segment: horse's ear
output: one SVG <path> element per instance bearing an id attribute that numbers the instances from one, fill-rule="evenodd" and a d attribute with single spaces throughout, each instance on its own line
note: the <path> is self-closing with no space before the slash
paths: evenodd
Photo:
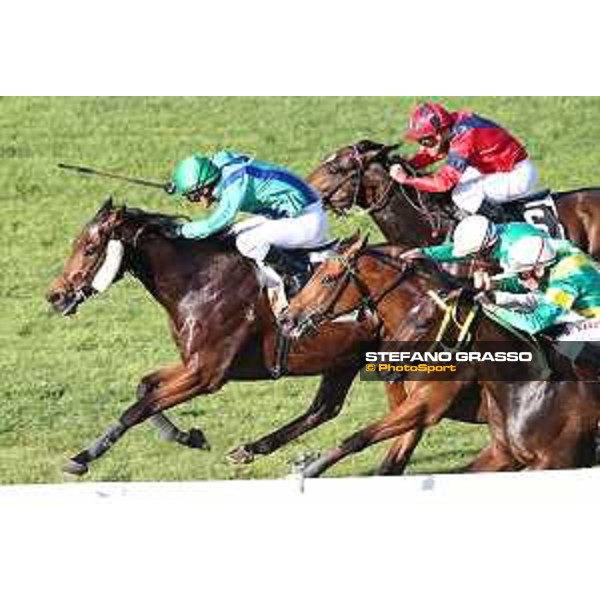
<path id="1" fill-rule="evenodd" d="M 362 237 L 360 231 L 357 231 L 355 235 L 354 235 L 350 244 L 346 251 L 346 256 L 351 257 L 363 250 L 368 242 L 369 233 Z"/>
<path id="2" fill-rule="evenodd" d="M 393 144 L 387 145 L 381 150 L 381 154 L 386 157 L 393 152 L 397 150 L 401 147 L 402 143 L 401 142 Z"/>
<path id="3" fill-rule="evenodd" d="M 107 213 L 113 210 L 113 200 L 112 196 L 109 196 L 100 207 L 94 217 L 93 221 L 99 221 Z"/>
<path id="4" fill-rule="evenodd" d="M 357 229 L 353 234 L 344 240 L 343 244 L 347 246 L 349 246 L 355 244 L 357 240 L 361 237 L 361 233 L 360 229 Z"/>
<path id="5" fill-rule="evenodd" d="M 391 153 L 399 148 L 401 144 L 395 144 L 387 145 L 377 144 L 376 147 L 371 149 L 363 154 L 363 160 L 366 164 L 377 161 L 387 161 L 390 154 Z"/>
<path id="6" fill-rule="evenodd" d="M 115 220 L 118 222 L 122 222 L 125 216 L 125 215 L 127 208 L 125 205 L 118 207 L 115 213 Z"/>

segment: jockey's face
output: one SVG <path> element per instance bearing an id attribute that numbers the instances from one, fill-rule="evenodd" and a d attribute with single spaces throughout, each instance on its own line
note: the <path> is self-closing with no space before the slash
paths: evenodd
<path id="1" fill-rule="evenodd" d="M 430 154 L 436 156 L 447 153 L 449 142 L 449 129 L 445 129 L 436 135 L 423 138 L 419 140 L 419 144 Z"/>
<path id="2" fill-rule="evenodd" d="M 213 196 L 214 185 L 211 185 L 198 190 L 193 191 L 185 196 L 188 201 L 194 203 L 199 203 L 203 204 L 205 208 L 208 208 L 215 200 Z"/>
<path id="3" fill-rule="evenodd" d="M 519 273 L 519 280 L 522 285 L 527 289 L 531 291 L 535 291 L 539 289 L 540 285 L 545 273 L 545 269 L 542 267 L 536 267 L 534 270 L 521 273 Z"/>

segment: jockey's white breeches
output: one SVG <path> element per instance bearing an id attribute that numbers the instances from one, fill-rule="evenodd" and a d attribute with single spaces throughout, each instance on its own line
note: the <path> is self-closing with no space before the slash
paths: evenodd
<path id="1" fill-rule="evenodd" d="M 574 323 L 568 324 L 564 332 L 555 339 L 561 342 L 600 342 L 600 318 L 595 318 L 593 319 L 587 319 Z"/>
<path id="2" fill-rule="evenodd" d="M 321 204 L 317 202 L 309 206 L 296 217 L 275 219 L 259 216 L 249 218 L 235 225 L 232 229 L 236 236 L 236 245 L 240 253 L 260 263 L 265 259 L 271 245 L 278 247 L 292 249 L 316 246 L 324 242 L 328 234 L 327 218 Z"/>
<path id="3" fill-rule="evenodd" d="M 467 213 L 474 214 L 478 211 L 484 199 L 497 203 L 507 202 L 529 194 L 533 192 L 537 183 L 537 171 L 531 160 L 527 159 L 517 164 L 512 171 L 504 173 L 484 174 L 471 166 L 466 169 L 452 193 L 453 200 L 458 207 Z"/>

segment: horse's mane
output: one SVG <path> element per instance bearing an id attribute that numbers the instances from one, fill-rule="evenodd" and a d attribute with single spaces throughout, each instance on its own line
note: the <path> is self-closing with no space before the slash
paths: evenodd
<path id="1" fill-rule="evenodd" d="M 190 221 L 189 217 L 185 215 L 172 215 L 156 212 L 149 212 L 139 208 L 123 206 L 124 213 L 126 218 L 140 223 L 145 225 L 167 226 L 176 224 L 182 221 Z"/>
<path id="2" fill-rule="evenodd" d="M 408 157 L 389 151 L 391 152 L 382 152 L 377 161 L 380 166 L 387 172 L 394 165 L 400 165 L 408 173 L 413 177 L 421 177 L 426 175 L 427 171 L 418 170 L 411 166 Z M 457 220 L 454 207 L 451 201 L 448 193 L 428 193 L 423 195 L 423 201 L 434 209 L 441 209 L 443 214 L 450 220 Z M 393 147 L 371 140 L 365 139 L 355 143 L 354 148 L 361 154 L 374 151 L 382 150 Z M 393 186 L 398 190 L 400 185 L 394 181 Z"/>
<path id="3" fill-rule="evenodd" d="M 151 212 L 135 207 L 122 206 L 126 220 L 152 232 L 157 235 L 161 235 L 161 228 L 166 228 L 192 220 L 188 215 L 174 215 L 157 212 Z M 230 228 L 227 228 L 200 240 L 180 240 L 192 245 L 197 244 L 201 244 L 205 250 L 210 246 L 220 251 L 231 251 L 235 249 L 234 238 L 230 232 Z"/>

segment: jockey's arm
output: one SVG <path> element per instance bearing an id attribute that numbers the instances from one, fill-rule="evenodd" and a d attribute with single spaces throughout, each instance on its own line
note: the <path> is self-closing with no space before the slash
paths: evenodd
<path id="1" fill-rule="evenodd" d="M 494 300 L 496 305 L 502 306 L 524 311 L 536 309 L 535 308 L 540 300 L 540 294 L 536 292 L 513 293 L 504 291 L 494 291 Z"/>
<path id="2" fill-rule="evenodd" d="M 576 253 L 582 253 L 581 249 L 568 240 L 550 238 L 550 242 L 552 246 L 555 250 L 559 256 L 564 256 Z"/>
<path id="3" fill-rule="evenodd" d="M 184 224 L 181 228 L 181 234 L 184 238 L 193 239 L 202 239 L 210 236 L 224 229 L 233 223 L 239 211 L 246 194 L 248 184 L 247 177 L 243 176 L 236 180 L 223 190 L 217 207 L 207 218 Z"/>
<path id="4" fill-rule="evenodd" d="M 525 312 L 510 309 L 495 305 L 486 305 L 486 310 L 492 313 L 517 329 L 524 331 L 532 335 L 536 334 L 554 325 L 557 321 L 566 311 L 560 306 L 542 297 L 533 310 Z"/>
<path id="5" fill-rule="evenodd" d="M 471 257 L 454 257 L 453 252 L 454 245 L 450 243 L 444 243 L 444 244 L 419 248 L 424 257 L 436 262 L 449 263 L 457 263 L 468 259 Z"/>
<path id="6" fill-rule="evenodd" d="M 449 191 L 454 188 L 462 176 L 462 172 L 455 168 L 456 167 L 449 163 L 445 165 L 434 174 L 421 177 L 409 177 L 405 179 L 404 183 L 413 187 L 422 192 L 435 193 L 441 193 Z"/>
<path id="7" fill-rule="evenodd" d="M 516 275 L 505 275 L 497 278 L 493 278 L 493 289 L 500 292 L 504 292 L 514 294 L 522 294 L 526 292 Z"/>
<path id="8" fill-rule="evenodd" d="M 555 324 L 559 318 L 570 311 L 577 297 L 577 290 L 567 282 L 561 282 L 560 285 L 552 285 L 540 296 L 534 308 L 527 312 L 516 311 L 493 305 L 487 305 L 486 308 L 502 319 L 508 322 L 515 327 L 533 335 L 550 327 Z"/>

